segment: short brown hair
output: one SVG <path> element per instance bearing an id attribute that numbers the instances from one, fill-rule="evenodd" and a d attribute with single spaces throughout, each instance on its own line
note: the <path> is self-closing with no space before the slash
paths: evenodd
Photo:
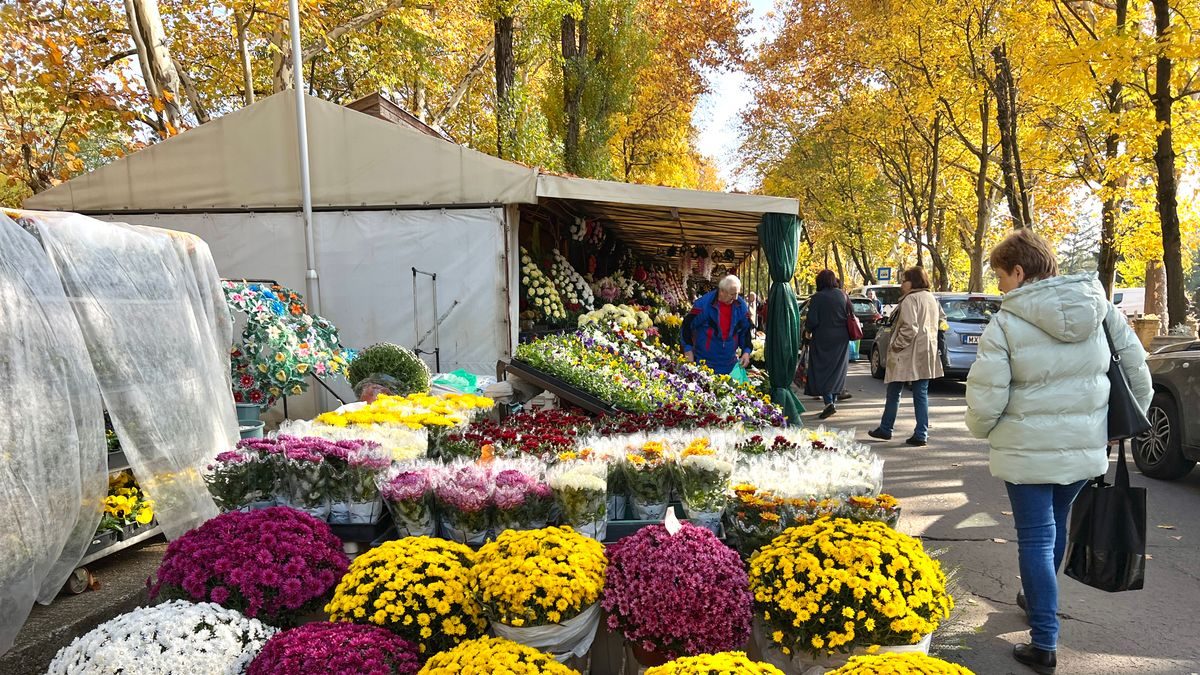
<path id="1" fill-rule="evenodd" d="M 905 270 L 901 275 L 901 282 L 909 282 L 912 289 L 927 289 L 931 287 L 930 280 L 927 273 L 923 267 L 919 266 L 915 266 Z"/>
<path id="2" fill-rule="evenodd" d="M 994 269 L 1000 269 L 1010 274 L 1019 264 L 1023 270 L 1026 278 L 1032 280 L 1044 279 L 1057 276 L 1059 272 L 1054 249 L 1046 240 L 1038 235 L 1030 228 L 1021 228 L 1012 232 L 990 252 L 990 266 Z"/>

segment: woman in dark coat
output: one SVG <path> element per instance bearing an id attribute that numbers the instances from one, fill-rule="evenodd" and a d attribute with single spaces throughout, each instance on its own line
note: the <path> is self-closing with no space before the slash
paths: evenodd
<path id="1" fill-rule="evenodd" d="M 849 359 L 849 336 L 847 324 L 849 316 L 849 298 L 840 288 L 840 283 L 833 271 L 826 269 L 819 273 L 816 280 L 817 293 L 809 300 L 805 329 L 809 336 L 809 363 L 805 394 L 822 397 L 825 407 L 818 417 L 824 420 L 835 413 L 838 393 L 844 391 Z"/>

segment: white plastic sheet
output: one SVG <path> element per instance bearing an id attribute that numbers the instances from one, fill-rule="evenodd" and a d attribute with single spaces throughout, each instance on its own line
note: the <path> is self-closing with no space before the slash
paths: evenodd
<path id="1" fill-rule="evenodd" d="M 201 470 L 219 452 L 232 446 L 238 438 L 235 410 L 228 382 L 228 365 L 217 364 L 219 330 L 205 319 L 221 290 L 209 287 L 202 296 L 200 279 L 210 286 L 213 273 L 197 274 L 193 265 L 186 264 L 170 235 L 119 224 L 106 224 L 77 214 L 33 214 L 45 250 L 58 271 L 87 344 L 106 408 L 139 484 L 155 503 L 158 520 L 168 538 L 174 538 L 218 513 L 202 479 Z M 195 239 L 195 263 L 203 266 L 207 258 L 203 242 Z"/>
<path id="2" fill-rule="evenodd" d="M 9 217 L 0 212 L 0 411 L 0 511 L 6 515 L 0 533 L 0 654 L 11 647 L 35 600 L 47 603 L 54 598 L 86 550 L 100 518 L 102 500 L 107 488 L 103 418 L 100 396 L 86 346 L 58 276 L 36 239 Z"/>
<path id="3" fill-rule="evenodd" d="M 601 617 L 600 604 L 595 603 L 573 618 L 558 624 L 552 624 L 540 626 L 516 627 L 495 622 L 491 623 L 491 629 L 497 637 L 505 638 L 553 655 L 562 663 L 571 657 L 582 657 L 588 653 L 595 638 Z"/>

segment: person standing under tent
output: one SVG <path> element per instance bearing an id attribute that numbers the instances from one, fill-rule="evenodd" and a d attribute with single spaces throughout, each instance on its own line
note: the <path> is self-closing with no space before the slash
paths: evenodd
<path id="1" fill-rule="evenodd" d="M 748 311 L 748 316 L 753 330 L 761 330 L 764 328 L 760 323 L 758 319 L 758 314 L 760 306 L 756 293 L 752 291 L 745 295 Z"/>
<path id="2" fill-rule="evenodd" d="M 810 299 L 804 328 L 809 336 L 809 362 L 807 374 L 806 394 L 821 397 L 826 406 L 818 417 L 825 419 L 836 413 L 838 397 L 845 389 L 849 358 L 848 324 L 851 308 L 848 296 L 841 290 L 838 278 L 832 270 L 826 269 L 818 274 L 816 280 L 817 292 Z"/>
<path id="3" fill-rule="evenodd" d="M 681 340 L 686 359 L 690 361 L 703 362 L 717 374 L 729 374 L 739 362 L 743 368 L 749 365 L 752 351 L 751 325 L 747 303 L 740 297 L 741 283 L 737 276 L 729 275 L 722 279 L 716 289 L 707 293 L 697 300 L 682 324 Z"/>

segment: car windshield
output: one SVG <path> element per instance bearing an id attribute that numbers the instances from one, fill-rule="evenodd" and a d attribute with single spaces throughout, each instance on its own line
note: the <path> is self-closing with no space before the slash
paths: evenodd
<path id="1" fill-rule="evenodd" d="M 898 304 L 901 296 L 901 291 L 900 287 L 877 287 L 871 290 L 874 290 L 878 299 L 885 305 L 893 305 Z"/>
<path id="2" fill-rule="evenodd" d="M 872 315 L 876 313 L 876 307 L 872 302 L 866 299 L 860 299 L 854 298 L 852 301 L 855 314 Z"/>
<path id="3" fill-rule="evenodd" d="M 967 323 L 977 323 L 986 324 L 1000 310 L 1001 302 L 997 300 L 981 298 L 970 298 L 968 299 L 943 299 L 942 304 L 948 321 Z"/>

